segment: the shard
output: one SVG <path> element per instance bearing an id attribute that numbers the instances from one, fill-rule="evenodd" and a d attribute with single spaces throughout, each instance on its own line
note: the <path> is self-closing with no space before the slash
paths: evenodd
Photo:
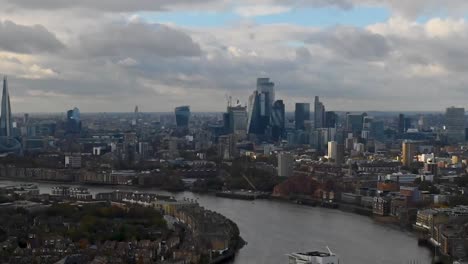
<path id="1" fill-rule="evenodd" d="M 3 88 L 1 106 L 0 128 L 0 136 L 12 137 L 12 122 L 11 111 L 10 98 L 8 88 L 8 84 L 7 79 L 8 78 L 4 77 L 3 84 Z"/>

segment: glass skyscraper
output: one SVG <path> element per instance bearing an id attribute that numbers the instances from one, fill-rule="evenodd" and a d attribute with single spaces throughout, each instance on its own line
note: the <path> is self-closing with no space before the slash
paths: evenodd
<path id="1" fill-rule="evenodd" d="M 296 130 L 305 130 L 305 121 L 310 120 L 310 104 L 308 103 L 296 103 L 295 108 L 295 126 Z"/>
<path id="2" fill-rule="evenodd" d="M 11 111 L 10 98 L 8 88 L 7 78 L 5 77 L 4 76 L 3 85 L 2 99 L 1 106 L 0 129 L 0 136 L 11 137 L 12 135 L 12 120 Z"/>
<path id="3" fill-rule="evenodd" d="M 79 109 L 75 107 L 74 109 L 67 111 L 66 129 L 66 133 L 69 134 L 77 134 L 81 133 L 81 117 Z"/>
<path id="4" fill-rule="evenodd" d="M 332 111 L 327 111 L 325 114 L 325 127 L 328 128 L 335 128 L 338 120 L 338 117 L 336 113 Z"/>
<path id="5" fill-rule="evenodd" d="M 189 126 L 190 114 L 190 106 L 179 106 L 181 107 L 176 107 L 175 110 L 176 121 L 177 127 L 182 128 L 186 128 Z"/>
<path id="6" fill-rule="evenodd" d="M 362 130 L 363 130 L 364 118 L 365 115 L 363 114 L 352 114 L 348 113 L 346 117 L 347 118 L 346 123 L 346 127 L 348 132 L 352 132 L 355 135 L 360 135 Z"/>
<path id="7" fill-rule="evenodd" d="M 283 102 L 283 100 L 278 100 L 273 104 L 272 111 L 271 119 L 272 133 L 272 137 L 274 140 L 278 140 L 284 137 L 285 131 L 285 106 Z"/>
<path id="8" fill-rule="evenodd" d="M 273 102 L 275 97 L 274 88 L 274 83 L 268 78 L 258 78 L 257 81 L 257 90 L 249 97 L 248 106 L 248 119 L 247 126 L 248 134 L 261 135 L 265 135 L 266 130 L 270 124 L 271 115 Z"/>
<path id="9" fill-rule="evenodd" d="M 315 129 L 322 128 L 324 127 L 325 123 L 325 108 L 323 104 L 324 103 L 321 103 L 318 96 L 315 97 L 314 108 L 314 125 Z"/>
<path id="10" fill-rule="evenodd" d="M 9 153 L 19 155 L 22 153 L 22 148 L 20 142 L 12 135 L 13 123 L 8 85 L 7 79 L 8 78 L 4 77 L 3 84 L 3 88 L 1 105 L 0 128 L 0 153 Z"/>

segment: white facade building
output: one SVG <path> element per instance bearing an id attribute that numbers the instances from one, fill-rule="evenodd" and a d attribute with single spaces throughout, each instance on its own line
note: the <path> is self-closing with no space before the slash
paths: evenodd
<path id="1" fill-rule="evenodd" d="M 286 152 L 282 152 L 278 154 L 278 176 L 281 177 L 289 177 L 293 175 L 294 171 L 294 162 L 295 164 L 294 156 L 290 153 Z"/>

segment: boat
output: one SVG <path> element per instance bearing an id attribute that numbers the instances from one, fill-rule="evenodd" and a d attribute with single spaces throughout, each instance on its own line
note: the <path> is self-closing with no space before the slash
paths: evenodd
<path id="1" fill-rule="evenodd" d="M 301 253 L 293 253 L 287 254 L 289 260 L 288 264 L 339 264 L 340 262 L 339 257 L 335 254 L 327 247 L 328 252 L 313 251 L 309 252 Z"/>

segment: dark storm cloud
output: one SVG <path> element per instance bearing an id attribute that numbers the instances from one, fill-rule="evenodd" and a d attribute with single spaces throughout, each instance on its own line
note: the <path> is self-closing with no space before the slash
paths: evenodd
<path id="1" fill-rule="evenodd" d="M 8 21 L 0 22 L 0 49 L 6 51 L 18 53 L 28 53 L 53 52 L 64 48 L 64 45 L 56 38 L 54 34 L 48 31 L 45 27 L 41 25 L 27 26 L 19 25 L 7 20 Z"/>
<path id="2" fill-rule="evenodd" d="M 95 32 L 85 33 L 80 38 L 82 51 L 94 57 L 111 56 L 116 56 L 126 58 L 135 56 L 140 57 L 156 56 L 167 57 L 198 56 L 202 53 L 199 45 L 193 41 L 191 37 L 182 31 L 164 25 L 158 24 L 128 23 L 130 24 L 113 24 L 105 26 Z"/>

